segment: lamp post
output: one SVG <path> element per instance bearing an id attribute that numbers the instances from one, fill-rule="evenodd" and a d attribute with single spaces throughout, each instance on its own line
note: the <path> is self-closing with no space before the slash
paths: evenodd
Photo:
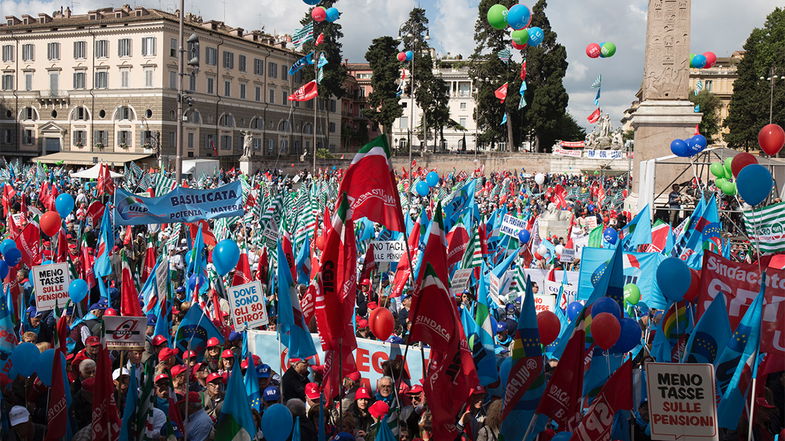
<path id="1" fill-rule="evenodd" d="M 776 75 L 778 69 L 774 66 L 770 66 L 769 75 L 768 77 L 761 76 L 760 80 L 764 80 L 770 82 L 770 99 L 769 120 L 769 124 L 771 124 L 773 120 L 773 94 L 774 90 L 775 82 L 780 79 L 785 79 L 785 76 L 780 76 Z"/>

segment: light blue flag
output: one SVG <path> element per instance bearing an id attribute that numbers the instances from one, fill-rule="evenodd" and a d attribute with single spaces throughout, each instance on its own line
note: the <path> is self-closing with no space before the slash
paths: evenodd
<path id="1" fill-rule="evenodd" d="M 493 325 L 491 321 L 491 313 L 492 309 L 489 298 L 488 291 L 488 279 L 483 277 L 479 282 L 478 296 L 474 318 L 474 325 L 473 329 L 475 332 L 468 340 L 469 347 L 472 351 L 473 356 L 477 370 L 478 377 L 481 385 L 486 386 L 495 382 L 498 380 L 498 374 L 495 357 L 495 346 Z"/>
<path id="2" fill-rule="evenodd" d="M 187 350 L 191 350 L 199 354 L 203 354 L 206 347 L 206 343 L 209 338 L 216 337 L 222 345 L 224 338 L 212 322 L 204 313 L 199 304 L 195 303 L 189 308 L 177 330 L 175 337 L 176 344 L 181 354 Z"/>
<path id="3" fill-rule="evenodd" d="M 650 207 L 649 207 L 648 203 L 623 230 L 626 233 L 623 241 L 626 251 L 635 251 L 639 245 L 649 244 L 652 243 L 652 231 Z"/>
<path id="4" fill-rule="evenodd" d="M 290 269 L 280 241 L 278 241 L 277 254 L 278 312 L 278 332 L 281 343 L 289 349 L 289 358 L 295 358 L 304 359 L 316 355 L 315 347 L 306 323 L 304 321 L 299 300 L 295 291 Z"/>
<path id="5" fill-rule="evenodd" d="M 119 441 L 128 441 L 129 439 L 130 427 L 129 426 L 136 413 L 136 409 L 138 400 L 138 384 L 136 372 L 136 367 L 132 365 L 130 372 L 130 377 L 123 411 Z"/>
<path id="6" fill-rule="evenodd" d="M 247 439 L 252 439 L 256 434 L 256 428 L 248 398 L 246 394 L 239 362 L 234 362 L 229 378 L 222 409 L 215 427 L 216 434 L 215 439 L 243 439 L 246 435 Z M 242 431 L 243 429 L 247 434 L 243 436 Z"/>
<path id="7" fill-rule="evenodd" d="M 312 52 L 297 60 L 291 67 L 288 72 L 288 75 L 293 75 L 304 67 L 304 66 L 313 64 L 313 57 L 314 53 Z"/>
<path id="8" fill-rule="evenodd" d="M 169 308 L 170 304 L 167 299 L 162 299 L 160 303 L 166 300 L 165 307 L 158 308 L 156 322 L 154 331 L 154 335 L 161 335 L 167 337 L 167 346 L 172 348 L 172 340 L 171 331 L 172 327 L 171 320 L 172 315 Z"/>
<path id="9" fill-rule="evenodd" d="M 507 123 L 508 119 L 508 118 L 506 111 L 501 122 L 500 121 L 500 125 L 503 125 Z"/>
<path id="10" fill-rule="evenodd" d="M 375 441 L 396 441 L 397 439 L 390 428 L 388 421 L 388 417 L 389 416 L 385 415 L 378 424 L 379 424 L 376 434 Z"/>
<path id="11" fill-rule="evenodd" d="M 192 256 L 188 266 L 186 274 L 189 279 L 191 275 L 196 275 L 201 284 L 198 288 L 200 293 L 206 292 L 209 284 L 206 273 L 206 260 L 204 254 L 204 243 L 202 233 L 202 224 L 200 224 L 193 244 L 193 248 L 189 252 Z M 186 283 L 187 293 L 191 296 L 194 294 L 190 283 Z M 196 288 L 195 284 L 193 288 Z"/>
<path id="12" fill-rule="evenodd" d="M 527 89 L 527 85 L 526 81 L 522 81 L 521 85 L 519 89 L 519 93 L 520 95 L 524 95 L 524 93 Z"/>
<path id="13" fill-rule="evenodd" d="M 97 256 L 94 265 L 94 272 L 97 278 L 107 276 L 112 274 L 112 268 L 110 258 L 110 254 L 114 246 L 114 235 L 113 226 L 110 219 L 110 213 L 111 209 L 107 207 L 104 210 L 101 223 L 101 230 L 96 252 Z"/>
<path id="14" fill-rule="evenodd" d="M 320 55 L 320 57 L 317 66 L 320 70 L 321 69 L 328 64 L 328 61 L 323 51 Z"/>
<path id="15" fill-rule="evenodd" d="M 310 281 L 310 237 L 306 236 L 295 260 L 295 264 L 297 273 L 297 281 L 299 284 L 308 285 Z"/>
<path id="16" fill-rule="evenodd" d="M 443 204 L 445 231 L 449 231 L 459 218 L 464 215 L 465 211 L 475 206 L 476 180 L 472 178 L 463 185 L 449 201 Z M 478 215 L 475 219 L 479 219 Z"/>
<path id="17" fill-rule="evenodd" d="M 594 103 L 595 107 L 599 107 L 600 100 L 601 94 L 601 88 L 597 88 L 597 91 L 594 99 Z"/>
<path id="18" fill-rule="evenodd" d="M 725 348 L 731 335 L 731 329 L 725 302 L 725 296 L 719 292 L 699 320 L 688 340 L 681 363 L 708 363 L 713 364 L 719 353 Z"/>
<path id="19" fill-rule="evenodd" d="M 252 355 L 248 354 L 246 358 L 247 362 L 247 368 L 244 377 L 245 391 L 252 408 L 261 411 L 261 396 L 255 363 Z M 242 334 L 247 334 L 247 331 Z"/>
<path id="20" fill-rule="evenodd" d="M 660 320 L 655 326 L 655 333 L 650 354 L 657 362 L 666 363 L 670 363 L 673 359 L 673 355 L 671 343 L 666 337 L 663 328 L 663 320 Z"/>

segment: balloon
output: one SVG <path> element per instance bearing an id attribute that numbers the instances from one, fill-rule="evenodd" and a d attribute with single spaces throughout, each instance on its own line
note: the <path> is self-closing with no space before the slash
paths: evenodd
<path id="1" fill-rule="evenodd" d="M 590 43 L 586 48 L 586 55 L 591 58 L 596 58 L 600 57 L 601 53 L 601 48 L 599 44 L 595 43 Z"/>
<path id="2" fill-rule="evenodd" d="M 9 266 L 8 265 L 4 260 L 0 260 L 0 279 L 5 279 L 5 278 L 8 274 L 9 270 Z"/>
<path id="3" fill-rule="evenodd" d="M 41 353 L 35 344 L 28 342 L 19 345 L 12 351 L 10 359 L 18 374 L 23 376 L 28 377 L 34 373 Z"/>
<path id="4" fill-rule="evenodd" d="M 612 245 L 616 243 L 618 239 L 618 233 L 615 229 L 611 227 L 607 227 L 603 232 L 603 239 L 607 242 Z"/>
<path id="5" fill-rule="evenodd" d="M 551 311 L 546 310 L 537 314 L 537 322 L 541 344 L 546 346 L 554 342 L 560 333 L 560 321 L 556 315 L 556 314 Z"/>
<path id="6" fill-rule="evenodd" d="M 563 254 L 564 246 L 560 244 L 555 246 L 555 251 L 557 256 L 561 256 L 562 252 Z"/>
<path id="7" fill-rule="evenodd" d="M 283 441 L 287 440 L 292 430 L 293 422 L 293 418 L 291 413 L 287 407 L 282 404 L 274 404 L 265 410 L 262 416 L 262 420 L 261 424 L 263 432 L 267 441 Z"/>
<path id="8" fill-rule="evenodd" d="M 61 225 L 61 218 L 59 214 L 55 211 L 48 211 L 41 216 L 39 220 L 39 224 L 41 231 L 45 234 L 50 237 L 54 236 L 56 233 L 60 231 Z"/>
<path id="9" fill-rule="evenodd" d="M 76 279 L 70 283 L 68 292 L 70 298 L 74 303 L 78 303 L 82 301 L 86 296 L 88 292 L 89 288 L 87 282 L 82 279 Z"/>
<path id="10" fill-rule="evenodd" d="M 772 176 L 768 169 L 758 164 L 752 164 L 745 167 L 739 174 L 736 181 L 737 188 L 739 195 L 743 198 L 745 202 L 753 206 L 757 205 L 764 201 L 768 197 L 771 192 L 773 184 Z"/>
<path id="11" fill-rule="evenodd" d="M 583 304 L 577 301 L 572 301 L 567 307 L 567 314 L 570 321 L 574 321 L 578 316 L 583 308 Z"/>
<path id="12" fill-rule="evenodd" d="M 529 36 L 528 45 L 532 47 L 537 47 L 543 42 L 545 37 L 542 29 L 538 27 L 532 27 L 528 29 Z"/>
<path id="13" fill-rule="evenodd" d="M 724 176 L 724 166 L 722 163 L 718 162 L 713 162 L 712 164 L 711 162 L 709 169 L 712 174 L 716 177 L 719 178 L 723 178 Z"/>
<path id="14" fill-rule="evenodd" d="M 340 18 L 340 13 L 336 8 L 332 7 L 331 7 L 326 10 L 326 20 L 331 23 L 334 22 Z"/>
<path id="15" fill-rule="evenodd" d="M 428 195 L 430 191 L 430 187 L 428 186 L 427 182 L 423 181 L 419 181 L 415 186 L 415 190 L 418 195 L 422 197 L 424 197 Z"/>
<path id="16" fill-rule="evenodd" d="M 602 313 L 593 317 L 591 324 L 591 334 L 593 339 L 597 346 L 605 350 L 609 349 L 618 341 L 621 330 L 621 326 L 618 319 L 613 315 L 609 313 Z"/>
<path id="17" fill-rule="evenodd" d="M 642 334 L 640 326 L 636 321 L 630 318 L 624 318 L 620 320 L 620 325 L 621 329 L 619 337 L 616 343 L 611 347 L 610 351 L 614 353 L 625 353 L 631 350 L 641 343 L 641 338 Z"/>
<path id="18" fill-rule="evenodd" d="M 21 258 L 21 251 L 16 248 L 8 249 L 4 255 L 4 259 L 6 263 L 9 267 L 14 267 L 20 262 Z"/>
<path id="19" fill-rule="evenodd" d="M 316 5 L 322 0 L 304 0 L 305 3 L 312 6 L 315 5 Z"/>
<path id="20" fill-rule="evenodd" d="M 592 305 L 591 314 L 593 318 L 599 314 L 604 313 L 608 313 L 613 315 L 618 319 L 622 318 L 621 309 L 617 301 L 609 297 L 599 297 Z"/>
<path id="21" fill-rule="evenodd" d="M 686 264 L 681 260 L 673 256 L 662 261 L 657 268 L 656 277 L 657 283 L 663 295 L 670 301 L 675 302 L 682 300 L 689 287 L 691 279 L 691 274 Z"/>
<path id="22" fill-rule="evenodd" d="M 751 154 L 746 152 L 742 152 L 735 155 L 731 162 L 731 168 L 733 176 L 737 177 L 741 170 L 748 165 L 757 164 L 757 158 Z M 0 248 L 3 246 L 0 244 Z"/>
<path id="23" fill-rule="evenodd" d="M 518 233 L 518 237 L 520 244 L 524 244 L 528 243 L 531 238 L 531 234 L 528 230 L 524 229 Z"/>
<path id="24" fill-rule="evenodd" d="M 717 61 L 717 57 L 715 53 L 709 51 L 702 54 L 706 59 L 705 69 L 706 68 L 711 68 L 716 62 Z"/>
<path id="25" fill-rule="evenodd" d="M 545 176 L 541 173 L 537 173 L 535 176 L 535 182 L 539 185 L 543 185 L 543 184 L 545 181 Z"/>
<path id="26" fill-rule="evenodd" d="M 531 20 L 531 12 L 527 6 L 520 4 L 514 4 L 509 10 L 507 16 L 507 22 L 509 26 L 516 30 L 524 29 L 528 26 Z"/>
<path id="27" fill-rule="evenodd" d="M 54 348 L 45 351 L 39 355 L 38 362 L 35 368 L 35 372 L 42 383 L 46 386 L 51 386 L 52 376 L 52 370 L 54 358 L 57 352 Z"/>
<path id="28" fill-rule="evenodd" d="M 488 9 L 487 16 L 487 20 L 490 26 L 501 31 L 507 27 L 507 21 L 508 9 L 504 6 L 500 4 L 495 4 Z"/>
<path id="29" fill-rule="evenodd" d="M 370 313 L 369 320 L 369 326 L 372 333 L 380 340 L 387 340 L 394 331 L 395 321 L 391 312 L 386 308 L 380 307 L 375 309 Z"/>
<path id="30" fill-rule="evenodd" d="M 706 137 L 702 135 L 698 134 L 692 137 L 693 143 L 693 151 L 695 151 L 697 146 L 698 147 L 699 147 L 695 153 L 698 153 L 706 148 L 708 144 L 708 141 Z"/>
<path id="31" fill-rule="evenodd" d="M 540 245 L 537 250 L 537 251 L 540 255 L 545 256 L 548 254 L 548 250 L 544 245 Z"/>
<path id="32" fill-rule="evenodd" d="M 572 432 L 568 432 L 564 431 L 566 432 L 558 432 L 552 439 L 551 437 L 551 441 L 569 441 L 572 437 L 573 433 Z"/>
<path id="33" fill-rule="evenodd" d="M 529 41 L 523 44 L 516 43 L 513 39 L 513 41 L 511 41 L 511 45 L 512 45 L 514 49 L 518 50 L 522 50 L 526 49 L 527 45 L 526 43 Z"/>
<path id="34" fill-rule="evenodd" d="M 691 278 L 690 284 L 688 289 L 684 296 L 684 300 L 689 300 L 687 301 L 694 302 L 697 298 L 700 292 L 701 284 L 700 271 L 690 268 Z"/>
<path id="35" fill-rule="evenodd" d="M 604 274 L 608 267 L 608 262 L 604 262 L 606 263 L 601 264 L 592 274 L 590 279 L 593 286 L 597 286 L 596 285 L 600 280 Z"/>
<path id="36" fill-rule="evenodd" d="M 201 274 L 192 274 L 187 281 L 188 287 L 191 291 L 195 290 L 198 284 L 200 290 L 207 282 L 206 278 Z"/>
<path id="37" fill-rule="evenodd" d="M 607 42 L 602 45 L 601 50 L 601 56 L 604 58 L 608 58 L 613 56 L 616 52 L 617 48 L 615 44 L 611 42 Z"/>
<path id="38" fill-rule="evenodd" d="M 737 192 L 737 187 L 735 182 L 728 182 L 720 189 L 724 192 L 723 193 L 729 196 L 734 196 Z"/>
<path id="39" fill-rule="evenodd" d="M 316 248 L 323 251 L 326 243 L 326 236 L 323 234 L 324 235 L 320 235 L 316 240 Z"/>
<path id="40" fill-rule="evenodd" d="M 426 180 L 427 184 L 431 187 L 434 187 L 439 184 L 439 179 L 440 181 L 439 174 L 434 171 L 430 171 L 426 176 Z"/>
<path id="41" fill-rule="evenodd" d="M 55 208 L 59 215 L 63 218 L 67 217 L 74 209 L 74 197 L 67 193 L 61 193 L 55 200 Z"/>
<path id="42" fill-rule="evenodd" d="M 724 168 L 725 169 L 724 174 L 727 179 L 729 179 L 733 178 L 732 169 L 732 159 L 734 158 L 729 157 L 725 159 L 723 164 Z"/>
<path id="43" fill-rule="evenodd" d="M 629 283 L 624 286 L 624 300 L 631 305 L 636 305 L 639 303 L 641 295 L 640 290 L 635 284 Z"/>
<path id="44" fill-rule="evenodd" d="M 690 68 L 695 68 L 694 61 L 695 55 L 697 54 L 691 53 L 689 56 L 690 64 Z"/>
<path id="45" fill-rule="evenodd" d="M 776 156 L 785 144 L 785 130 L 780 126 L 776 124 L 768 124 L 761 129 L 758 135 L 758 141 L 761 148 L 764 152 L 771 156 Z"/>
<path id="46" fill-rule="evenodd" d="M 529 31 L 526 29 L 522 29 L 520 30 L 516 30 L 512 31 L 510 35 L 513 43 L 524 46 L 528 44 L 529 38 Z"/>
<path id="47" fill-rule="evenodd" d="M 397 55 L 397 60 L 400 62 L 405 62 L 407 57 L 405 52 L 399 52 Z"/>
<path id="48" fill-rule="evenodd" d="M 687 144 L 684 140 L 678 139 L 673 140 L 670 147 L 673 154 L 680 157 L 687 157 L 688 155 L 689 148 Z"/>
<path id="49" fill-rule="evenodd" d="M 315 22 L 323 22 L 327 17 L 327 13 L 325 8 L 321 6 L 316 6 L 318 7 L 313 8 L 311 12 L 311 16 Z"/>
<path id="50" fill-rule="evenodd" d="M 696 54 L 692 59 L 692 65 L 696 68 L 700 69 L 705 67 L 706 65 L 707 60 L 705 56 L 701 54 Z"/>
<path id="51" fill-rule="evenodd" d="M 414 55 L 413 51 L 410 50 L 405 52 L 407 62 L 412 60 Z"/>
<path id="52" fill-rule="evenodd" d="M 228 239 L 224 239 L 217 244 L 213 250 L 212 256 L 214 265 L 219 275 L 223 276 L 235 268 L 239 260 L 240 255 L 240 251 L 235 241 Z"/>
<path id="53" fill-rule="evenodd" d="M 9 249 L 13 248 L 17 248 L 17 245 L 15 241 L 9 238 L 8 238 L 0 242 L 0 253 L 5 254 L 5 252 Z"/>

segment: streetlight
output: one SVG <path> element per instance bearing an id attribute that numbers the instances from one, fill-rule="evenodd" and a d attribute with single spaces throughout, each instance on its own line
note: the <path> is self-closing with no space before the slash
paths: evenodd
<path id="1" fill-rule="evenodd" d="M 773 95 L 775 82 L 780 79 L 785 79 L 785 76 L 780 76 L 776 75 L 777 69 L 775 66 L 771 66 L 768 77 L 761 76 L 759 79 L 762 81 L 764 80 L 770 82 L 770 103 L 769 120 L 769 124 L 771 124 L 773 120 Z"/>

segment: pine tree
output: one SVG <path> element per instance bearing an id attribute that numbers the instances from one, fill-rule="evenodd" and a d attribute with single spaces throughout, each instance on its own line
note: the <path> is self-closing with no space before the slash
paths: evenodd
<path id="1" fill-rule="evenodd" d="M 721 108 L 721 103 L 719 98 L 714 94 L 705 89 L 697 94 L 690 93 L 690 101 L 694 104 L 700 106 L 700 110 L 703 114 L 699 129 L 702 135 L 706 137 L 710 144 L 715 141 L 714 137 L 719 134 L 720 128 L 720 117 L 719 112 Z"/>
<path id="2" fill-rule="evenodd" d="M 374 39 L 366 52 L 365 57 L 369 64 L 372 71 L 371 85 L 373 90 L 368 96 L 369 108 L 363 111 L 366 117 L 380 125 L 388 139 L 389 145 L 393 145 L 391 139 L 393 122 L 403 114 L 403 109 L 397 95 L 400 64 L 396 58 L 398 51 L 398 43 L 393 37 L 385 36 Z"/>

